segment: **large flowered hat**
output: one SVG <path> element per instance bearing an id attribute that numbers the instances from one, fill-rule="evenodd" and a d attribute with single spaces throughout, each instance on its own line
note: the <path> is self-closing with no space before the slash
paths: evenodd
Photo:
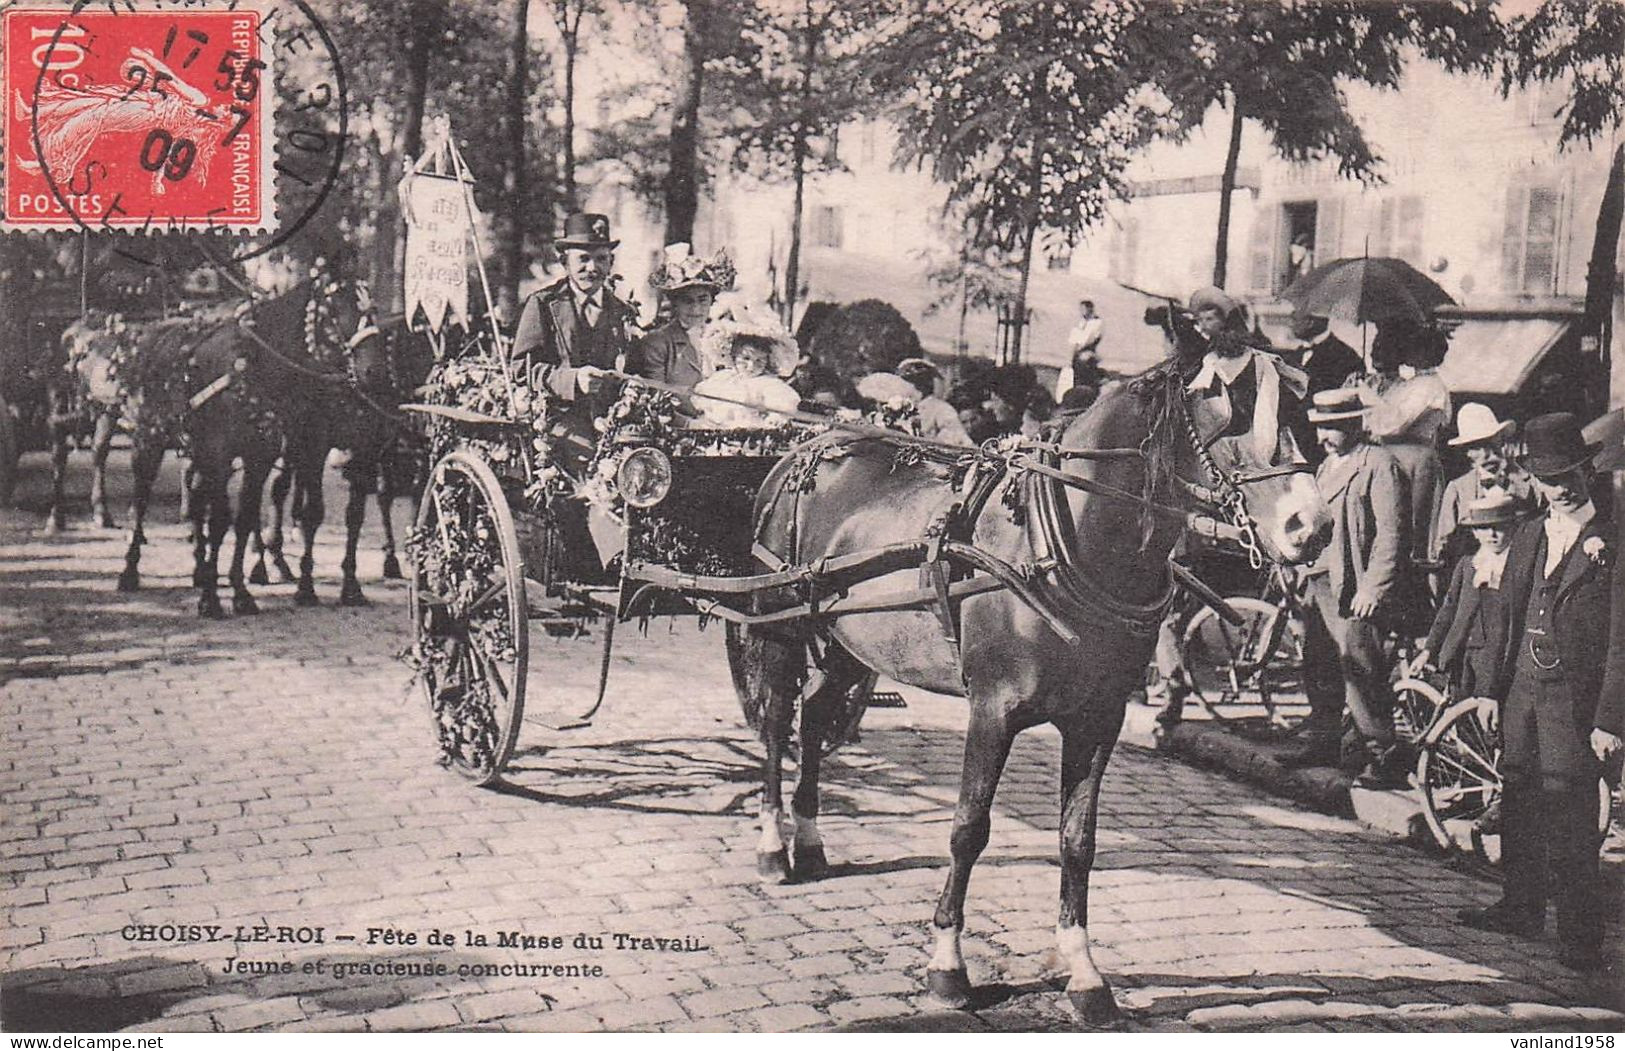
<path id="1" fill-rule="evenodd" d="M 717 292 L 732 288 L 736 271 L 725 250 L 720 250 L 708 259 L 695 255 L 689 243 L 676 243 L 665 247 L 663 259 L 650 276 L 650 285 L 658 291 L 669 292 L 691 287 L 707 287 Z"/>
<path id="2" fill-rule="evenodd" d="M 766 308 L 741 304 L 727 308 L 707 323 L 700 340 L 699 352 L 704 369 L 708 374 L 733 364 L 735 341 L 741 337 L 755 337 L 767 340 L 772 344 L 774 371 L 781 376 L 788 376 L 794 371 L 800 356 L 799 348 L 791 334 L 774 312 Z"/>

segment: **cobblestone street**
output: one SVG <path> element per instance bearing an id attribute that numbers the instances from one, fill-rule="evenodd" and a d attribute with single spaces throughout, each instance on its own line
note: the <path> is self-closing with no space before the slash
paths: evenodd
<path id="1" fill-rule="evenodd" d="M 294 609 L 291 584 L 260 587 L 261 616 L 199 621 L 171 467 L 160 484 L 139 594 L 114 592 L 124 534 L 92 528 L 81 516 L 59 537 L 40 534 L 44 457 L 27 456 L 18 510 L 0 512 L 0 705 L 4 719 L 0 965 L 6 1030 L 794 1030 L 815 1028 L 1053 1030 L 1075 1028 L 1053 952 L 1057 894 L 1057 736 L 1034 730 L 1018 739 L 995 806 L 992 839 L 971 883 L 965 949 L 979 999 L 971 1012 L 944 1012 L 923 998 L 931 913 L 944 876 L 965 714 L 961 702 L 906 690 L 907 708 L 875 710 L 826 770 L 822 829 L 833 869 L 821 882 L 765 887 L 754 869 L 760 749 L 742 721 L 724 662 L 721 625 L 623 625 L 604 711 L 587 730 L 548 730 L 552 679 L 537 674 L 507 786 L 483 791 L 438 768 L 424 705 L 398 655 L 408 643 L 405 584 L 383 581 L 374 508 L 363 544 L 361 575 L 371 607 L 337 607 L 343 492 L 330 472 L 327 522 L 317 554 L 320 609 Z M 1557 963 L 1555 946 L 1459 928 L 1455 909 L 1494 900 L 1494 885 L 1347 820 L 1308 812 L 1211 773 L 1125 743 L 1107 771 L 1090 930 L 1130 1031 L 1620 1029 L 1621 979 L 1578 976 Z M 475 976 L 468 971 L 512 963 L 599 967 L 593 977 Z M 221 929 L 217 940 L 134 940 L 140 925 Z M 321 944 L 232 941 L 255 930 L 320 928 Z M 562 948 L 503 948 L 507 936 L 562 939 Z M 110 468 L 120 516 L 128 474 L 122 451 Z M 416 943 L 366 944 L 370 930 L 415 933 Z M 617 948 L 630 937 L 674 939 L 683 945 Z M 84 492 L 84 454 L 75 454 L 73 486 Z M 1605 951 L 1620 956 L 1617 926 Z"/>

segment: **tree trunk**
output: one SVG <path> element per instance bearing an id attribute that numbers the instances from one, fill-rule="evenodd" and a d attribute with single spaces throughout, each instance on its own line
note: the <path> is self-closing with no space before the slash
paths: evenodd
<path id="1" fill-rule="evenodd" d="M 518 290 L 524 267 L 525 196 L 526 184 L 525 112 L 528 90 L 528 16 L 529 0 L 514 0 L 515 25 L 510 44 L 510 77 L 505 109 L 507 146 L 503 179 L 503 207 L 506 214 L 504 234 L 501 246 L 501 285 L 497 294 L 502 315 L 511 322 L 517 316 Z"/>
<path id="2" fill-rule="evenodd" d="M 579 43 L 579 14 L 578 22 L 564 34 L 564 55 L 565 59 L 564 78 L 562 147 L 563 209 L 568 215 L 579 210 L 575 174 L 576 160 L 574 144 L 575 124 L 574 104 L 575 100 L 575 72 Z"/>
<path id="3" fill-rule="evenodd" d="M 701 0 L 690 0 L 685 6 L 684 37 L 684 66 L 672 119 L 670 138 L 670 158 L 665 188 L 666 218 L 666 243 L 691 242 L 698 205 L 699 161 L 698 154 L 700 105 L 702 96 L 706 52 L 705 37 L 706 6 Z"/>
<path id="4" fill-rule="evenodd" d="M 401 276 L 404 265 L 404 235 L 396 187 L 402 163 L 417 160 L 421 154 L 431 55 L 435 36 L 444 18 L 444 0 L 414 0 L 410 8 L 411 33 L 406 42 L 406 88 L 401 110 L 401 125 L 397 151 L 381 152 L 379 199 L 376 242 L 378 246 L 370 288 L 386 313 L 402 309 L 404 292 Z"/>
<path id="5" fill-rule="evenodd" d="M 791 242 L 786 267 L 786 289 L 783 318 L 785 326 L 793 328 L 795 311 L 799 290 L 807 147 L 807 128 L 812 99 L 814 66 L 818 42 L 818 28 L 813 19 L 811 4 L 809 0 L 805 6 L 806 23 L 804 34 L 803 64 L 799 97 L 799 111 L 792 149 L 792 176 L 794 184 Z"/>
<path id="6" fill-rule="evenodd" d="M 1226 287 L 1228 264 L 1228 246 L 1231 212 L 1231 200 L 1235 187 L 1244 121 L 1244 113 L 1240 98 L 1232 93 L 1232 127 L 1220 187 L 1219 214 L 1215 248 L 1213 283 L 1220 288 Z"/>
<path id="7" fill-rule="evenodd" d="M 1026 325 L 1027 313 L 1027 301 L 1032 263 L 1039 224 L 1043 166 L 1043 150 L 1035 144 L 1031 184 L 1029 188 L 1030 201 L 1024 241 L 1020 275 L 1012 336 L 1007 363 L 1013 364 L 1019 362 Z"/>
<path id="8" fill-rule="evenodd" d="M 1588 407 L 1594 414 L 1606 410 L 1609 398 L 1614 290 L 1617 282 L 1616 259 L 1625 209 L 1625 146 L 1620 146 L 1615 153 L 1600 206 L 1592 251 L 1588 268 L 1582 337 L 1597 339 L 1597 351 L 1594 359 L 1583 363 L 1590 373 L 1586 387 L 1589 394 Z"/>

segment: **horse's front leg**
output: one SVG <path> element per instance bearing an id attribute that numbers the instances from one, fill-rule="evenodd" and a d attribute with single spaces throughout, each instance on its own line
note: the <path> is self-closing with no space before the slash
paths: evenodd
<path id="1" fill-rule="evenodd" d="M 927 970 L 927 993 L 948 1007 L 962 1008 L 970 1005 L 971 989 L 961 949 L 965 899 L 972 868 L 989 840 L 992 802 L 1015 735 L 991 697 L 972 695 L 960 787 L 950 840 L 951 867 L 933 918 L 935 948 Z"/>
<path id="2" fill-rule="evenodd" d="M 222 619 L 225 615 L 218 598 L 218 570 L 219 552 L 232 519 L 228 487 L 230 459 L 210 463 L 200 455 L 195 461 L 200 481 L 193 501 L 203 509 L 193 512 L 201 534 L 204 524 L 199 520 L 207 514 L 207 536 L 196 548 L 198 559 L 194 573 L 194 581 L 200 589 L 198 604 L 199 616 L 212 619 Z"/>
<path id="3" fill-rule="evenodd" d="M 384 556 L 382 577 L 388 580 L 405 579 L 397 555 L 392 516 L 392 507 L 396 496 L 395 477 L 400 468 L 398 463 L 387 462 L 381 472 L 382 481 L 376 497 L 383 535 L 382 551 Z M 398 450 L 391 453 L 391 458 L 404 455 Z"/>
<path id="4" fill-rule="evenodd" d="M 769 883 L 784 883 L 790 880 L 789 856 L 783 838 L 782 770 L 785 747 L 794 710 L 794 695 L 775 684 L 767 686 L 768 694 L 763 714 L 764 740 L 763 793 L 760 810 L 760 835 L 757 846 L 757 866 L 759 879 Z"/>
<path id="5" fill-rule="evenodd" d="M 105 491 L 105 471 L 117 418 L 116 410 L 107 407 L 97 414 L 92 450 L 91 505 L 93 519 L 104 528 L 113 528 L 116 524 L 107 507 Z"/>
<path id="6" fill-rule="evenodd" d="M 1066 990 L 1071 1004 L 1084 1021 L 1092 1023 L 1110 1022 L 1118 1013 L 1110 986 L 1093 962 L 1087 930 L 1089 880 L 1096 850 L 1096 830 L 1101 783 L 1120 726 L 1101 728 L 1098 716 L 1090 712 L 1069 725 L 1061 725 L 1062 741 L 1061 816 L 1059 835 L 1062 870 L 1057 940 L 1059 955 L 1071 971 Z"/>
<path id="7" fill-rule="evenodd" d="M 49 419 L 52 453 L 52 477 L 51 500 L 45 527 L 45 533 L 54 534 L 66 528 L 64 501 L 68 459 L 72 444 L 73 417 L 71 396 L 63 386 L 52 387 L 49 396 L 50 412 Z"/>
<path id="8" fill-rule="evenodd" d="M 308 460 L 295 467 L 297 491 L 294 514 L 300 527 L 303 551 L 301 555 L 299 577 L 294 599 L 296 606 L 316 606 L 319 602 L 314 587 L 314 549 L 316 534 L 325 516 L 323 493 L 323 473 L 327 452 L 326 447 L 319 447 L 310 453 Z"/>
<path id="9" fill-rule="evenodd" d="M 361 588 L 357 574 L 357 554 L 360 534 L 365 521 L 367 501 L 377 484 L 378 471 L 376 460 L 368 463 L 361 453 L 357 453 L 345 470 L 348 483 L 348 496 L 345 514 L 346 533 L 345 552 L 341 565 L 342 577 L 340 604 L 346 606 L 364 606 L 369 604 Z"/>
<path id="10" fill-rule="evenodd" d="M 141 547 L 145 543 L 144 524 L 152 489 L 162 461 L 165 443 L 160 439 L 145 439 L 138 430 L 132 455 L 133 492 L 130 513 L 130 527 L 124 567 L 118 579 L 117 589 L 122 592 L 133 592 L 139 589 L 139 566 Z"/>
<path id="11" fill-rule="evenodd" d="M 244 468 L 235 523 L 235 544 L 228 575 L 233 594 L 232 601 L 234 613 L 250 615 L 259 613 L 259 609 L 245 582 L 244 568 L 245 556 L 253 535 L 257 533 L 260 522 L 263 493 L 273 456 L 244 456 Z"/>
<path id="12" fill-rule="evenodd" d="M 270 557 L 272 566 L 276 569 L 280 583 L 293 583 L 296 578 L 284 555 L 284 532 L 283 527 L 288 497 L 293 484 L 293 472 L 285 463 L 274 468 L 275 475 L 270 484 L 269 497 L 271 505 L 271 523 L 269 529 L 262 532 L 262 545 Z"/>

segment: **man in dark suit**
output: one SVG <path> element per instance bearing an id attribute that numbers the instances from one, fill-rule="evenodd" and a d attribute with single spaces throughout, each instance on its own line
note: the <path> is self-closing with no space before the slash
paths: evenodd
<path id="1" fill-rule="evenodd" d="M 1613 545 L 1592 501 L 1590 451 L 1573 414 L 1553 413 L 1531 419 L 1525 428 L 1526 466 L 1547 506 L 1546 513 L 1520 527 L 1512 541 L 1502 583 L 1509 618 L 1507 642 L 1500 661 L 1494 695 L 1502 698 L 1502 844 L 1504 879 L 1502 898 L 1492 906 L 1461 911 L 1458 918 L 1473 927 L 1533 936 L 1543 930 L 1547 898 L 1555 900 L 1562 961 L 1577 970 L 1600 968 L 1604 904 L 1599 876 L 1596 796 L 1602 746 L 1618 739 L 1618 707 L 1601 711 L 1613 726 L 1598 726 L 1599 704 L 1608 638 Z"/>
<path id="2" fill-rule="evenodd" d="M 603 410 L 604 371 L 626 368 L 636 312 L 607 289 L 618 241 L 611 239 L 607 216 L 581 212 L 567 218 L 564 233 L 553 243 L 560 253 L 567 277 L 534 292 L 524 304 L 511 349 L 512 359 L 522 362 L 533 389 L 541 389 L 571 405 L 572 430 L 585 423 L 584 435 L 591 437 L 591 418 Z"/>
<path id="3" fill-rule="evenodd" d="M 1285 362 L 1302 370 L 1307 376 L 1306 402 L 1319 392 L 1344 386 L 1349 377 L 1364 373 L 1364 363 L 1354 350 L 1330 332 L 1327 318 L 1315 315 L 1294 315 L 1291 322 L 1292 335 L 1298 344 L 1297 348 L 1282 351 L 1281 356 Z M 1317 465 L 1325 456 L 1315 439 L 1314 426 L 1301 412 L 1293 415 L 1288 422 L 1300 448 L 1311 463 Z"/>

